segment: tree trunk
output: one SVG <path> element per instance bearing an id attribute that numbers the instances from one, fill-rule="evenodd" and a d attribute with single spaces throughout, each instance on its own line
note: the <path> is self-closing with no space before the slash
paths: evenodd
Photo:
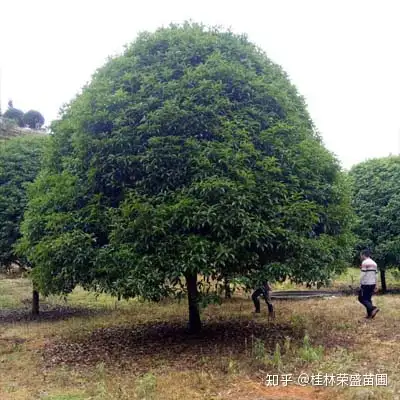
<path id="1" fill-rule="evenodd" d="M 39 293 L 37 290 L 33 290 L 32 295 L 32 314 L 35 315 L 35 316 L 39 314 Z"/>
<path id="2" fill-rule="evenodd" d="M 201 329 L 201 322 L 199 308 L 199 296 L 197 288 L 197 278 L 196 274 L 188 274 L 184 277 L 186 278 L 186 282 L 188 294 L 189 316 L 189 331 L 192 333 L 198 333 Z"/>
<path id="3" fill-rule="evenodd" d="M 386 293 L 387 290 L 386 281 L 385 269 L 381 269 L 380 272 L 381 283 L 382 293 Z"/>
<path id="4" fill-rule="evenodd" d="M 225 278 L 224 281 L 225 299 L 230 299 L 232 296 L 230 285 L 230 282 L 228 278 Z"/>

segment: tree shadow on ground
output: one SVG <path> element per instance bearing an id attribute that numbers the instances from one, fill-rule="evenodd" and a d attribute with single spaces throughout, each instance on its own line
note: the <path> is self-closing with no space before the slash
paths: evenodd
<path id="1" fill-rule="evenodd" d="M 379 293 L 379 295 L 396 295 L 400 294 L 400 287 L 395 287 L 387 289 L 386 293 Z"/>
<path id="2" fill-rule="evenodd" d="M 27 323 L 52 322 L 56 322 L 61 320 L 65 320 L 76 317 L 81 317 L 92 316 L 106 313 L 108 310 L 93 309 L 81 307 L 72 307 L 60 305 L 55 305 L 41 304 L 41 307 L 39 315 L 33 315 L 30 307 L 26 307 L 15 309 L 0 309 L 0 325 L 5 324 L 22 322 Z"/>
<path id="3" fill-rule="evenodd" d="M 303 332 L 296 331 L 289 326 L 285 325 L 247 320 L 233 319 L 224 321 L 210 321 L 204 325 L 202 332 L 196 335 L 189 334 L 182 323 L 150 323 L 132 326 L 119 326 L 97 329 L 87 335 L 67 341 L 60 341 L 48 344 L 44 350 L 43 357 L 46 367 L 50 368 L 55 365 L 73 365 L 77 367 L 83 367 L 103 363 L 111 367 L 126 368 L 133 372 L 143 372 L 158 366 L 172 366 L 177 369 L 194 368 L 200 366 L 206 358 L 225 357 L 233 357 L 243 355 L 251 356 L 252 352 L 261 342 L 265 352 L 275 349 L 276 343 L 283 343 L 286 337 L 290 337 L 292 341 L 302 340 Z"/>

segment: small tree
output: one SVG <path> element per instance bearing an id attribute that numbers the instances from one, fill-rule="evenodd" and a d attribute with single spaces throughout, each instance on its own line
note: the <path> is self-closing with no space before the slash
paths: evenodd
<path id="1" fill-rule="evenodd" d="M 41 128 L 44 124 L 45 120 L 43 116 L 40 112 L 33 110 L 29 110 L 28 112 L 24 114 L 23 119 L 24 124 L 30 128 L 32 129 L 36 129 Z"/>
<path id="2" fill-rule="evenodd" d="M 354 230 L 358 237 L 357 251 L 367 247 L 371 250 L 380 270 L 381 282 L 383 292 L 387 291 L 385 272 L 387 268 L 400 266 L 400 156 L 391 156 L 389 157 L 369 160 L 354 166 L 350 172 L 353 189 L 353 205 L 359 220 Z"/>
<path id="3" fill-rule="evenodd" d="M 10 119 L 15 121 L 19 127 L 24 127 L 24 123 L 23 119 L 24 115 L 23 111 L 22 111 L 18 109 L 9 107 L 2 117 L 9 119 Z"/>
<path id="4" fill-rule="evenodd" d="M 200 307 L 224 292 L 217 287 L 238 276 L 256 280 L 267 277 L 271 281 L 288 277 L 299 282 L 326 282 L 332 273 L 342 269 L 351 249 L 349 192 L 336 160 L 324 147 L 314 130 L 303 100 L 288 80 L 284 72 L 244 37 L 195 25 L 186 24 L 158 30 L 153 34 L 144 33 L 120 56 L 111 60 L 95 74 L 92 81 L 64 111 L 61 119 L 54 124 L 51 150 L 48 155 L 45 170 L 31 188 L 29 205 L 23 226 L 24 236 L 20 246 L 35 265 L 34 278 L 41 291 L 68 293 L 76 284 L 127 298 L 137 296 L 156 301 L 171 295 L 180 296 L 186 291 L 189 307 L 189 326 L 193 332 L 201 329 Z M 220 282 L 211 292 L 207 281 Z"/>
<path id="5" fill-rule="evenodd" d="M 4 141 L 0 145 L 0 266 L 7 268 L 15 263 L 24 268 L 27 264 L 25 259 L 17 256 L 14 247 L 17 241 L 20 237 L 20 226 L 27 200 L 26 185 L 34 180 L 40 168 L 41 157 L 44 147 L 44 138 L 32 137 L 28 138 L 15 138 Z M 36 310 L 36 304 L 33 302 L 33 309 Z"/>

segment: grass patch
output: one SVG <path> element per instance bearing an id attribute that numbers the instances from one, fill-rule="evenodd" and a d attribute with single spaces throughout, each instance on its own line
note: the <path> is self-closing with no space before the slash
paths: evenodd
<path id="1" fill-rule="evenodd" d="M 59 395 L 47 396 L 41 398 L 44 400 L 85 400 L 85 397 L 83 397 L 80 395 L 75 395 L 61 394 L 63 395 Z"/>
<path id="2" fill-rule="evenodd" d="M 136 395 L 139 400 L 151 400 L 155 399 L 157 383 L 157 380 L 155 375 L 151 373 L 148 373 L 136 380 Z"/>
<path id="3" fill-rule="evenodd" d="M 347 290 L 350 284 L 353 287 L 358 287 L 360 278 L 360 269 L 357 267 L 351 267 L 341 274 L 334 277 L 330 286 L 332 288 L 343 289 Z M 390 269 L 386 271 L 386 281 L 388 289 L 400 289 L 400 271 L 396 269 Z M 380 286 L 380 276 L 378 273 L 378 286 Z"/>
<path id="4" fill-rule="evenodd" d="M 298 356 L 302 361 L 306 363 L 310 363 L 321 360 L 323 356 L 324 350 L 323 346 L 319 345 L 320 346 L 312 346 L 308 334 L 306 334 L 303 341 L 303 345 L 299 348 L 297 352 Z"/>

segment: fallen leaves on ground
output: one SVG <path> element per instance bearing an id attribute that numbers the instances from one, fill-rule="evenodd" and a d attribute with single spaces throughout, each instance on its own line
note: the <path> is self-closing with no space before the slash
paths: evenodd
<path id="1" fill-rule="evenodd" d="M 293 338 L 297 335 L 290 327 L 276 324 L 268 324 L 255 321 L 231 320 L 229 321 L 211 321 L 204 325 L 202 332 L 196 335 L 189 334 L 181 323 L 156 323 L 131 326 L 117 326 L 97 329 L 89 334 L 79 338 L 48 343 L 43 353 L 44 364 L 49 368 L 59 364 L 79 366 L 88 366 L 103 362 L 108 365 L 127 368 L 141 372 L 148 370 L 156 365 L 163 366 L 173 366 L 178 369 L 192 368 L 201 364 L 205 357 L 211 357 L 244 354 L 251 354 L 251 349 L 256 338 L 261 339 L 267 348 L 274 349 L 277 342 L 283 342 L 286 336 Z"/>

